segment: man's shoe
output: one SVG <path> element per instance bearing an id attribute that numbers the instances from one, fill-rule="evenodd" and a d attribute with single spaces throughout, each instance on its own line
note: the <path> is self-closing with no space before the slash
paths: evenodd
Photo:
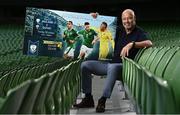
<path id="1" fill-rule="evenodd" d="M 97 113 L 101 113 L 105 112 L 105 103 L 106 101 L 102 99 L 99 99 L 98 102 L 98 106 L 97 104 L 96 111 Z"/>
<path id="2" fill-rule="evenodd" d="M 93 108 L 94 106 L 94 102 L 93 97 L 86 97 L 82 99 L 82 101 L 78 104 L 74 104 L 73 107 L 78 108 Z"/>

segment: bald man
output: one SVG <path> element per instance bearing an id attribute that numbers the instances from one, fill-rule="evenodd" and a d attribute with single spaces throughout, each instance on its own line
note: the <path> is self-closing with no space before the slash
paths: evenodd
<path id="1" fill-rule="evenodd" d="M 110 98 L 115 82 L 117 78 L 118 77 L 122 75 L 122 62 L 121 57 L 127 57 L 133 59 L 139 50 L 141 48 L 148 47 L 152 46 L 152 42 L 148 39 L 148 34 L 136 25 L 136 17 L 134 11 L 130 9 L 126 9 L 121 13 L 122 23 L 123 27 L 118 27 L 117 30 L 117 34 L 115 39 L 115 43 L 114 56 L 111 62 L 98 61 L 94 60 L 84 61 L 81 65 L 82 81 L 82 85 L 83 93 L 85 93 L 85 96 L 79 104 L 75 104 L 74 107 L 81 108 L 87 108 L 94 107 L 94 102 L 92 94 L 92 74 L 99 75 L 107 75 L 103 92 L 101 97 L 98 101 L 98 104 L 96 108 L 96 112 L 103 112 L 105 111 L 105 107 L 106 99 Z"/>

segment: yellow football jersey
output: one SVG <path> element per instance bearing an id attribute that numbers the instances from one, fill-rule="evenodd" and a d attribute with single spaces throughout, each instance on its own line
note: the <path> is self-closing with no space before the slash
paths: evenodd
<path id="1" fill-rule="evenodd" d="M 99 56 L 100 59 L 102 59 L 106 58 L 107 54 L 108 56 L 109 50 L 109 46 L 112 46 L 114 50 L 114 42 L 111 32 L 107 30 L 103 32 L 99 30 L 97 30 L 98 36 L 100 40 Z M 112 45 L 109 45 L 110 44 Z"/>

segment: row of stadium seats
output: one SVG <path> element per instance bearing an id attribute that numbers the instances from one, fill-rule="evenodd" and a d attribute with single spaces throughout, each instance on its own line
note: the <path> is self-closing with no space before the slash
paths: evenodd
<path id="1" fill-rule="evenodd" d="M 147 32 L 148 32 L 150 36 L 148 37 L 154 42 L 152 43 L 156 46 L 179 46 L 180 38 L 180 24 L 175 22 L 174 23 L 170 22 L 168 23 L 167 21 L 166 23 L 160 22 L 150 22 L 146 23 L 141 23 L 139 24 L 141 28 L 142 27 Z"/>
<path id="2" fill-rule="evenodd" d="M 44 64 L 49 62 L 53 62 L 58 60 L 62 60 L 62 59 L 57 57 L 53 57 L 37 56 L 31 56 L 23 55 L 22 51 L 20 50 L 21 51 L 14 52 L 10 53 L 12 54 L 0 55 L 0 72 L 4 71 L 11 70 L 14 68 L 22 68 L 20 67 L 28 65 L 32 65 L 36 64 L 36 65 L 40 64 Z"/>
<path id="3" fill-rule="evenodd" d="M 0 54 L 12 53 L 13 51 L 17 51 L 22 50 L 23 39 L 24 35 L 24 31 L 23 26 L 19 25 L 1 25 L 0 28 Z"/>
<path id="4" fill-rule="evenodd" d="M 6 96 L 0 98 L 0 113 L 27 113 L 32 114 L 30 113 L 45 114 L 43 113 L 52 114 L 60 114 L 69 113 L 69 110 L 74 101 L 75 101 L 76 97 L 80 91 L 80 81 L 79 70 L 80 62 L 82 61 L 76 60 L 78 61 L 73 61 L 66 66 L 63 66 L 58 69 L 50 73 L 48 73 L 47 68 L 45 74 L 38 78 L 26 80 L 26 81 L 15 87 L 8 90 Z M 40 72 L 39 72 L 35 72 L 33 73 L 40 74 Z M 58 65 L 51 65 L 51 67 L 56 66 Z M 18 80 L 22 80 L 21 76 Z M 12 80 L 6 80 L 9 82 Z M 33 77 L 33 75 L 30 76 Z"/>
<path id="5" fill-rule="evenodd" d="M 174 95 L 175 102 L 172 101 L 171 103 L 174 108 L 174 110 L 172 109 L 168 111 L 168 109 L 167 109 L 163 109 L 166 114 L 166 110 L 167 110 L 167 114 L 168 113 L 178 112 L 175 109 L 178 108 L 180 108 L 180 96 L 179 85 L 180 81 L 179 76 L 180 72 L 179 70 L 180 66 L 180 62 L 178 61 L 180 56 L 180 47 L 152 47 L 147 49 L 145 48 L 140 51 L 135 58 L 134 62 L 131 61 L 131 63 L 133 63 L 136 65 L 141 66 L 147 68 L 144 70 L 150 71 L 148 72 L 153 74 L 152 75 L 153 77 L 157 77 L 153 79 L 160 79 L 165 81 L 163 82 L 167 82 L 168 86 L 171 90 L 172 89 L 171 95 Z M 125 65 L 125 67 L 124 71 L 128 71 L 130 73 L 126 73 L 126 75 L 124 75 L 125 79 L 135 79 L 134 77 L 140 73 L 134 74 L 133 71 L 138 71 L 135 69 L 131 69 L 134 67 Z M 132 81 L 130 80 L 128 84 L 132 86 L 129 86 L 132 88 L 134 87 Z M 148 112 L 142 108 L 141 108 L 143 111 L 143 113 L 149 113 L 150 111 Z M 142 92 L 145 91 L 149 91 L 149 89 L 143 89 Z M 138 81 L 134 84 L 143 84 Z M 150 89 L 155 90 L 153 85 Z M 145 102 L 150 100 L 144 100 L 146 101 L 142 103 L 147 103 Z M 163 104 L 160 106 L 164 107 L 165 105 Z M 172 105 L 168 105 L 170 109 Z M 156 106 L 156 103 L 154 103 L 153 106 Z M 141 105 L 142 107 L 147 106 L 145 105 Z M 153 111 L 152 109 L 152 113 L 157 113 Z M 154 94 L 154 91 L 150 92 Z M 128 62 L 124 61 L 125 64 Z M 157 97 L 155 98 L 159 98 L 161 97 Z M 167 102 L 168 104 L 171 102 Z M 163 113 L 163 110 L 162 112 L 159 113 Z M 140 98 L 139 95 L 138 98 Z M 145 93 L 146 94 L 149 92 Z"/>
<path id="6" fill-rule="evenodd" d="M 80 61 L 65 60 L 61 58 L 55 57 L 33 56 L 27 56 L 22 54 L 23 35 L 24 31 L 22 26 L 12 25 L 0 25 L 0 47 L 1 45 L 0 54 L 0 113 L 55 113 L 59 114 L 68 113 L 70 108 L 76 97 L 80 91 L 80 86 L 79 67 Z"/>
<path id="7" fill-rule="evenodd" d="M 167 81 L 162 79 L 162 78 L 157 77 L 147 69 L 130 59 L 126 58 L 124 58 L 123 63 L 123 68 L 124 66 L 123 73 L 123 77 L 127 92 L 128 91 L 129 92 L 128 95 L 131 95 L 133 101 L 137 108 L 137 112 L 143 114 L 172 114 L 179 113 L 174 96 L 172 88 L 168 83 Z"/>
<path id="8" fill-rule="evenodd" d="M 13 88 L 30 79 L 34 79 L 38 78 L 42 75 L 49 72 L 53 72 L 52 71 L 57 69 L 68 64 L 69 62 L 62 59 L 61 60 L 55 61 L 51 63 L 42 64 L 38 65 L 34 64 L 36 65 L 31 65 L 19 68 L 16 68 L 12 70 L 3 72 L 4 73 L 1 73 L 2 76 L 0 78 L 0 97 L 5 97 L 8 91 Z"/>

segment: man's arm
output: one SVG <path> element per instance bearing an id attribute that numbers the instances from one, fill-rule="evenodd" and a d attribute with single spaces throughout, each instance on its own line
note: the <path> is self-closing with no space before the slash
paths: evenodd
<path id="1" fill-rule="evenodd" d="M 92 44 L 93 44 L 99 40 L 98 34 L 95 32 L 95 30 L 93 30 L 94 32 L 94 38 L 92 42 Z"/>
<path id="2" fill-rule="evenodd" d="M 149 40 L 144 40 L 146 41 L 136 42 L 135 41 L 134 47 L 137 48 L 151 47 L 152 46 L 152 42 Z"/>
<path id="3" fill-rule="evenodd" d="M 92 45 L 93 44 L 99 40 L 99 37 L 98 36 L 94 36 L 94 40 L 92 41 Z"/>
<path id="4" fill-rule="evenodd" d="M 123 56 L 124 57 L 129 55 L 129 51 L 132 47 L 137 48 L 151 47 L 152 46 L 152 42 L 150 40 L 146 40 L 144 41 L 138 42 L 134 42 L 134 46 L 133 47 L 133 42 L 130 43 L 125 46 L 122 50 L 120 54 L 120 56 Z"/>

